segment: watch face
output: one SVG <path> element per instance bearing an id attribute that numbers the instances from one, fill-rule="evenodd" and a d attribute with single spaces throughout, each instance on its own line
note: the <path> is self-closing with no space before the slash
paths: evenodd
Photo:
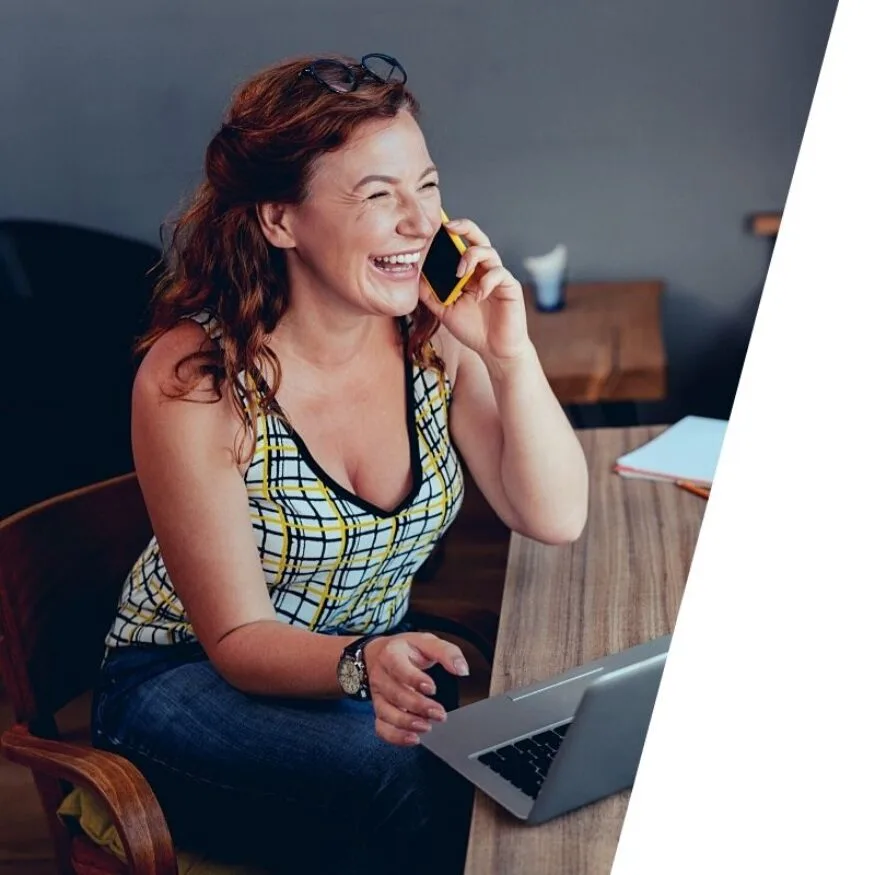
<path id="1" fill-rule="evenodd" d="M 345 658 L 341 661 L 338 672 L 338 677 L 341 688 L 347 695 L 354 695 L 359 691 L 361 684 L 361 676 L 359 670 L 353 661 Z"/>

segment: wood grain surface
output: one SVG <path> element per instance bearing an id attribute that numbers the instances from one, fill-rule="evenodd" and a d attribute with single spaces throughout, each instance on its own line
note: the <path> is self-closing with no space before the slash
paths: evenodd
<path id="1" fill-rule="evenodd" d="M 626 429 L 601 429 L 578 432 L 590 466 L 590 505 L 587 526 L 581 539 L 571 546 L 546 546 L 513 533 L 511 540 L 490 694 L 494 695 L 673 631 L 706 502 L 672 484 L 623 479 L 610 470 L 617 457 L 654 437 L 662 428 L 645 427 Z M 536 827 L 521 824 L 478 790 L 472 820 L 466 875 L 531 875 L 609 875 L 630 794 L 626 791 Z"/>
<path id="2" fill-rule="evenodd" d="M 526 287 L 526 298 L 528 330 L 552 388 L 562 405 L 619 401 L 652 401 L 664 399 L 666 391 L 666 356 L 662 333 L 661 306 L 662 282 L 655 281 L 569 283 L 566 289 L 566 306 L 561 311 L 545 313 L 535 309 L 531 288 Z"/>

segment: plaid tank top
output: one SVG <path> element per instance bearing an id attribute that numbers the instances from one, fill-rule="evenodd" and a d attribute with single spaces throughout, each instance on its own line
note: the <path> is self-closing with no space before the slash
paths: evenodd
<path id="1" fill-rule="evenodd" d="M 260 554 L 265 582 L 279 619 L 297 627 L 328 634 L 352 634 L 388 631 L 406 614 L 413 577 L 457 515 L 464 493 L 462 469 L 449 435 L 448 418 L 452 390 L 445 375 L 406 360 L 406 393 L 407 425 L 413 473 L 411 490 L 398 506 L 388 513 L 345 489 L 320 468 L 303 441 L 277 409 L 257 414 L 255 453 L 245 473 L 253 538 Z M 107 648 L 146 644 L 163 645 L 193 641 L 195 636 L 167 572 L 156 537 L 152 538 L 124 581 L 116 616 L 106 639 Z M 217 321 L 206 312 L 191 317 L 220 342 Z"/>

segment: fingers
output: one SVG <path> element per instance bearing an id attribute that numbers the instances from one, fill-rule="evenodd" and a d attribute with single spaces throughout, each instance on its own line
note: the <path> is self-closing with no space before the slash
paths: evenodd
<path id="1" fill-rule="evenodd" d="M 487 236 L 470 220 L 459 220 L 447 227 L 464 234 L 472 243 L 460 259 L 456 275 L 462 277 L 477 270 L 476 274 L 464 289 L 478 302 L 485 301 L 499 286 L 508 289 L 515 297 L 520 290 L 519 283 L 509 270 L 505 268 L 498 253 L 491 245 Z"/>
<path id="2" fill-rule="evenodd" d="M 506 287 L 515 289 L 517 282 L 511 273 L 503 266 L 498 266 L 489 271 L 480 278 L 477 285 L 476 296 L 478 302 L 485 300 L 499 287 Z"/>
<path id="3" fill-rule="evenodd" d="M 406 731 L 395 726 L 378 717 L 375 719 L 375 728 L 378 736 L 389 743 L 401 746 L 413 746 L 419 744 L 420 740 L 419 734 L 415 732 Z"/>
<path id="4" fill-rule="evenodd" d="M 381 695 L 375 695 L 373 699 L 374 709 L 377 723 L 382 725 L 387 731 L 391 730 L 394 737 L 399 738 L 403 736 L 409 737 L 401 740 L 404 743 L 410 743 L 410 736 L 417 737 L 431 730 L 432 722 L 442 722 L 442 720 L 429 721 L 418 715 L 404 710 L 388 699 Z"/>
<path id="5" fill-rule="evenodd" d="M 447 715 L 444 707 L 429 697 L 437 693 L 434 681 L 423 669 L 438 664 L 453 674 L 467 675 L 470 671 L 460 648 L 429 633 L 408 633 L 370 642 L 365 650 L 377 734 L 390 743 L 407 746 L 419 743 L 419 735 L 430 730 L 432 722 L 445 720 Z"/>
<path id="6" fill-rule="evenodd" d="M 427 660 L 442 665 L 449 673 L 461 676 L 467 676 L 470 672 L 467 662 L 461 649 L 456 645 L 441 639 L 430 633 L 423 633 L 416 636 L 414 645 Z"/>
<path id="7" fill-rule="evenodd" d="M 424 719 L 443 720 L 446 715 L 442 706 L 429 697 L 436 694 L 436 686 L 432 679 L 422 668 L 433 665 L 433 661 L 424 656 L 405 639 L 409 636 L 399 636 L 382 640 L 371 657 L 366 660 L 372 695 L 381 697 L 400 710 L 416 715 Z M 372 642 L 366 649 L 366 656 L 376 642 Z"/>
<path id="8" fill-rule="evenodd" d="M 478 266 L 487 271 L 494 268 L 501 266 L 502 262 L 496 250 L 489 246 L 485 245 L 476 245 L 467 249 L 461 258 L 456 273 L 457 277 L 461 277 L 472 271 Z"/>
<path id="9" fill-rule="evenodd" d="M 407 745 L 418 744 L 420 735 L 431 730 L 432 721 L 443 722 L 446 718 L 446 712 L 440 704 L 415 691 L 396 682 L 386 672 L 378 685 L 372 685 L 372 699 L 376 720 L 376 730 L 381 737 L 394 744 Z"/>
<path id="10" fill-rule="evenodd" d="M 490 240 L 484 232 L 474 222 L 469 219 L 455 219 L 446 224 L 447 229 L 456 234 L 465 237 L 471 242 L 472 246 L 483 246 L 487 247 L 491 246 Z"/>
<path id="11" fill-rule="evenodd" d="M 418 690 L 428 695 L 432 695 L 436 692 L 434 682 L 423 669 L 434 665 L 434 660 L 423 659 L 407 638 L 413 637 L 419 638 L 423 635 L 410 636 L 405 635 L 384 639 L 377 655 L 376 664 L 373 669 L 368 661 L 369 675 L 375 674 L 378 669 L 388 674 L 394 682 L 408 687 L 412 690 Z"/>
<path id="12" fill-rule="evenodd" d="M 372 686 L 372 698 L 378 696 L 394 707 L 414 717 L 418 717 L 424 720 L 436 720 L 443 721 L 446 717 L 446 713 L 441 705 L 426 695 L 396 681 L 391 675 L 383 674 Z"/>

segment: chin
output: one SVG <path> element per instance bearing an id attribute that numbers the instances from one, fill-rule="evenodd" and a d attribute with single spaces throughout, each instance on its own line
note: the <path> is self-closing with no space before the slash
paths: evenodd
<path id="1" fill-rule="evenodd" d="M 371 304 L 383 315 L 399 318 L 411 314 L 416 308 L 419 302 L 419 295 L 418 280 L 409 289 L 397 288 L 386 290 L 381 289 L 378 293 L 369 296 Z"/>

